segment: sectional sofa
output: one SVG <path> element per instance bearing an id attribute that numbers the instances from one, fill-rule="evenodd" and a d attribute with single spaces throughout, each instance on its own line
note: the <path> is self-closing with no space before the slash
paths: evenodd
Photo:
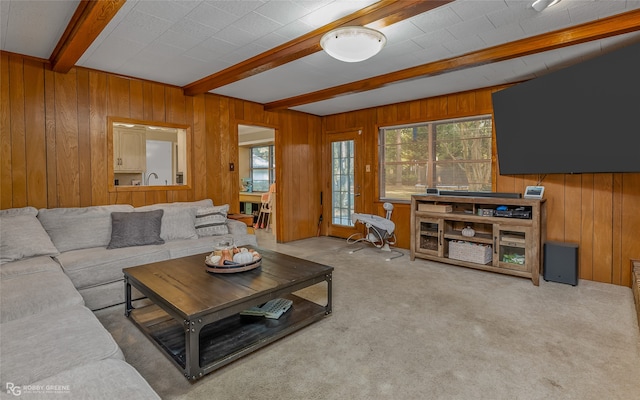
<path id="1" fill-rule="evenodd" d="M 218 241 L 232 239 L 237 246 L 257 245 L 255 236 L 248 233 L 244 223 L 226 218 L 228 205 L 214 206 L 210 198 L 196 202 L 168 203 L 135 208 L 130 205 L 115 205 L 73 208 L 39 209 L 28 207 L 0 210 L 0 372 L 1 398 L 52 398 L 104 399 L 121 398 L 154 399 L 160 398 L 135 369 L 124 360 L 124 355 L 110 334 L 91 311 L 124 303 L 123 268 L 211 251 Z"/>

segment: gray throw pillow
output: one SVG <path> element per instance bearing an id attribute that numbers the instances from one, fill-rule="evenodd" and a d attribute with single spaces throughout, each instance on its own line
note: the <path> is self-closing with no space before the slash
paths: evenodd
<path id="1" fill-rule="evenodd" d="M 229 205 L 227 204 L 220 206 L 202 207 L 197 210 L 195 220 L 195 228 L 199 237 L 207 236 L 224 235 L 229 234 L 229 230 L 226 222 Z"/>
<path id="2" fill-rule="evenodd" d="M 160 236 L 162 221 L 163 209 L 145 212 L 111 212 L 112 224 L 111 240 L 106 249 L 111 249 L 135 246 L 164 244 L 164 240 Z"/>

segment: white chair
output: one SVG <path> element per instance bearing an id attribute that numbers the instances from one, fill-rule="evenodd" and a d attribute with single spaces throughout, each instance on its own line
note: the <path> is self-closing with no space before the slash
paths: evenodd
<path id="1" fill-rule="evenodd" d="M 257 220 L 254 225 L 254 229 L 264 229 L 268 232 L 271 221 L 272 207 L 272 201 L 273 197 L 271 191 L 261 194 L 261 205 Z"/>

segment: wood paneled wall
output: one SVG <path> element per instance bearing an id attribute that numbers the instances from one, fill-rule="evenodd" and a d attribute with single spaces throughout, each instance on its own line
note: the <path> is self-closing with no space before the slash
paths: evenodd
<path id="1" fill-rule="evenodd" d="M 230 204 L 232 212 L 239 212 L 239 172 L 230 170 L 229 163 L 238 163 L 238 123 L 273 127 L 276 131 L 278 180 L 283 182 L 278 191 L 279 241 L 289 241 L 315 235 L 319 200 L 307 193 L 319 193 L 320 158 L 315 154 L 321 139 L 321 118 L 293 111 L 266 112 L 259 104 L 208 94 L 193 97 L 184 96 L 180 88 L 128 78 L 81 68 L 74 68 L 66 74 L 52 72 L 45 62 L 3 52 L 0 56 L 0 174 L 1 182 L 0 209 L 28 206 L 54 208 L 126 203 L 138 206 L 162 202 L 189 201 L 210 198 L 217 204 Z M 107 168 L 107 116 L 113 116 L 190 125 L 193 136 L 191 154 L 192 186 L 190 190 L 149 190 L 109 192 Z M 308 218 L 313 209 L 314 218 Z"/>
<path id="2" fill-rule="evenodd" d="M 631 259 L 640 259 L 640 173 L 618 174 L 557 174 L 547 175 L 543 180 L 547 202 L 547 240 L 579 243 L 579 274 L 581 279 L 591 280 L 627 286 L 631 284 Z M 371 172 L 365 172 L 365 184 L 361 192 L 367 209 L 360 212 L 381 215 L 385 213 L 379 200 L 377 174 L 378 159 L 377 154 L 378 128 L 382 126 L 452 118 L 492 113 L 491 93 L 502 88 L 497 87 L 374 108 L 329 116 L 324 118 L 325 131 L 344 131 L 352 129 L 363 129 L 364 151 L 358 153 L 367 158 L 361 163 L 374 166 Z M 494 139 L 493 172 L 494 191 L 523 193 L 526 186 L 536 184 L 539 176 L 501 176 L 496 169 L 497 159 Z M 410 248 L 410 207 L 406 204 L 396 204 L 393 215 L 399 247 Z"/>
<path id="3" fill-rule="evenodd" d="M 71 207 L 131 202 L 135 206 L 172 201 L 185 201 L 212 198 L 215 204 L 229 203 L 232 211 L 238 211 L 239 174 L 229 171 L 229 162 L 238 163 L 237 141 L 237 123 L 273 127 L 276 131 L 278 238 L 283 242 L 315 236 L 320 209 L 319 196 L 327 167 L 321 164 L 323 133 L 359 129 L 363 130 L 363 163 L 374 167 L 366 174 L 362 191 L 366 213 L 385 214 L 378 196 L 377 167 L 377 133 L 380 126 L 492 113 L 491 88 L 334 115 L 323 118 L 293 111 L 266 112 L 260 104 L 208 94 L 192 97 L 184 96 L 179 88 L 78 68 L 66 74 L 53 73 L 46 63 L 3 52 L 0 56 L 0 208 L 24 207 Z M 631 281 L 631 259 L 640 259 L 640 174 L 583 174 L 579 175 L 547 175 L 543 181 L 547 203 L 547 240 L 575 242 L 580 244 L 580 278 L 629 286 Z M 192 126 L 192 190 L 145 191 L 109 193 L 107 182 L 107 115 L 184 124 Z M 538 176 L 502 176 L 494 172 L 494 190 L 502 192 L 522 192 L 525 186 L 537 183 Z M 398 247 L 408 248 L 410 241 L 408 204 L 396 204 L 393 217 L 397 227 Z M 329 211 L 325 203 L 324 216 Z"/>

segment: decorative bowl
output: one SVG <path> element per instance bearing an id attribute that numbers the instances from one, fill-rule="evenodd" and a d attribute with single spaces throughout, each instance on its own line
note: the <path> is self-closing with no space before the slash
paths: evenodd
<path id="1" fill-rule="evenodd" d="M 260 267 L 262 258 L 256 250 L 249 249 L 248 251 L 252 253 L 253 257 L 252 261 L 244 263 L 238 263 L 228 260 L 222 260 L 221 255 L 215 254 L 219 251 L 215 251 L 205 258 L 205 271 L 213 273 L 232 273 L 248 271 Z"/>

